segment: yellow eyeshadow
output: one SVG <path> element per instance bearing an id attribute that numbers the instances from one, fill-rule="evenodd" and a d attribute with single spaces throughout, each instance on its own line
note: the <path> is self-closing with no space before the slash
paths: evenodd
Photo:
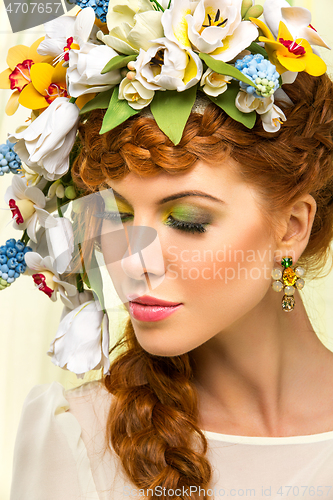
<path id="1" fill-rule="evenodd" d="M 105 210 L 110 212 L 114 211 L 125 212 L 131 212 L 131 210 L 128 204 L 127 204 L 121 200 L 116 200 L 116 201 L 111 197 L 104 200 L 105 202 Z"/>
<path id="2" fill-rule="evenodd" d="M 194 207 L 187 206 L 183 205 L 179 205 L 169 209 L 165 212 L 164 219 L 166 219 L 171 215 L 176 219 L 186 222 L 186 221 L 190 222 L 195 220 L 194 219 L 204 215 L 205 218 L 205 214 L 200 210 Z"/>

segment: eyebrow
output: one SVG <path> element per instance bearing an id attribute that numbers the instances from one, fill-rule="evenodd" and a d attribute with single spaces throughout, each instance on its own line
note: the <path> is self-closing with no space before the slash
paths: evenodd
<path id="1" fill-rule="evenodd" d="M 163 198 L 156 203 L 158 206 L 170 201 L 190 196 L 195 196 L 209 199 L 213 201 L 221 203 L 225 203 L 224 201 L 217 198 L 209 194 L 196 190 L 191 190 L 189 191 L 185 191 L 174 194 Z M 118 193 L 112 188 L 111 188 L 115 196 L 122 200 L 127 201 L 123 196 Z"/>

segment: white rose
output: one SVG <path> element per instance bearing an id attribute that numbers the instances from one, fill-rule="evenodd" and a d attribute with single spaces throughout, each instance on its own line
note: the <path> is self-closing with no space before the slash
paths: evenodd
<path id="1" fill-rule="evenodd" d="M 84 94 L 106 91 L 113 87 L 121 81 L 120 70 L 111 71 L 105 74 L 101 74 L 102 69 L 111 59 L 118 55 L 112 48 L 104 45 L 97 45 L 90 43 L 86 43 L 78 50 L 72 49 L 69 54 L 69 66 L 67 72 L 67 86 L 69 94 L 73 97 L 78 97 Z"/>
<path id="2" fill-rule="evenodd" d="M 55 180 L 63 176 L 69 170 L 69 154 L 73 146 L 76 136 L 79 119 L 79 109 L 76 104 L 70 103 L 68 98 L 62 97 L 58 97 L 22 132 L 9 135 L 8 139 L 12 142 L 18 141 L 14 147 L 21 160 L 37 173 L 44 176 L 48 180 Z"/>
<path id="3" fill-rule="evenodd" d="M 179 46 L 165 38 L 157 40 L 154 46 L 150 47 L 147 52 L 140 50 L 140 54 L 134 64 L 136 72 L 136 78 L 142 85 L 151 90 L 172 90 L 183 91 L 193 86 L 200 81 L 202 70 L 202 63 L 198 55 L 190 50 L 186 51 L 180 48 Z"/>
<path id="4" fill-rule="evenodd" d="M 228 86 L 227 84 L 232 80 L 232 77 L 223 75 L 215 72 L 209 68 L 208 68 L 203 75 L 201 79 L 200 85 L 203 87 L 203 91 L 207 94 L 215 97 L 223 93 L 227 90 Z"/>
<path id="5" fill-rule="evenodd" d="M 155 92 L 152 90 L 145 88 L 139 81 L 135 80 L 129 80 L 128 78 L 124 78 L 120 84 L 119 89 L 119 99 L 127 99 L 128 103 L 132 108 L 137 110 L 141 109 L 149 104 L 152 100 L 154 96 Z"/>
<path id="6" fill-rule="evenodd" d="M 154 10 L 152 4 L 147 0 L 109 0 L 108 13 L 106 17 L 107 24 L 109 31 L 109 35 L 104 35 L 102 31 L 97 32 L 97 37 L 110 47 L 123 54 L 137 54 L 140 48 L 147 50 L 152 44 L 152 40 L 163 36 L 163 28 L 161 22 L 162 12 Z"/>

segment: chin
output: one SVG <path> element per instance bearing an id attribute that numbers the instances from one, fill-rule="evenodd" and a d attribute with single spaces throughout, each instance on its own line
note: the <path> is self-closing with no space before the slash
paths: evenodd
<path id="1" fill-rule="evenodd" d="M 134 329 L 137 340 L 141 347 L 147 352 L 152 355 L 158 356 L 167 357 L 179 356 L 188 352 L 194 348 L 192 345 L 188 347 L 179 345 L 175 347 L 174 342 L 172 344 L 170 339 L 170 343 L 166 342 L 160 332 L 157 333 L 160 339 L 153 338 L 154 335 L 151 331 L 144 335 L 144 339 L 142 338 L 143 336 L 137 333 Z"/>

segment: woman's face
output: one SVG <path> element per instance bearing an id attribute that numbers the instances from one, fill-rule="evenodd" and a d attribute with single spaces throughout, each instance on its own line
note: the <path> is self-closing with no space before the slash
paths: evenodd
<path id="1" fill-rule="evenodd" d="M 183 305 L 164 318 L 152 321 L 138 319 L 132 314 L 129 302 L 123 301 L 130 314 L 137 339 L 141 346 L 152 354 L 164 356 L 180 355 L 198 347 L 213 337 L 227 331 L 239 320 L 259 308 L 266 295 L 272 292 L 270 275 L 274 262 L 275 241 L 262 214 L 256 190 L 244 182 L 237 173 L 237 163 L 228 158 L 223 165 L 213 166 L 201 161 L 186 173 L 174 175 L 163 173 L 153 177 L 140 177 L 132 172 L 122 180 L 110 180 L 109 184 L 112 188 L 124 228 L 130 231 L 130 226 L 149 226 L 156 231 L 160 246 L 154 246 L 162 255 L 150 255 L 143 267 L 141 258 L 127 259 L 107 266 L 119 296 L 126 297 L 131 294 L 138 296 L 146 295 Z M 110 262 L 108 255 L 112 246 L 112 232 L 117 226 L 110 220 L 104 219 L 101 244 L 105 262 Z M 202 196 L 179 196 L 186 191 L 202 192 Z M 172 196 L 176 198 L 160 204 L 161 199 Z M 106 201 L 105 211 L 113 210 Z M 120 194 L 125 200 L 119 198 L 116 193 Z M 147 277 L 151 290 L 147 287 Z M 178 227 L 173 224 L 178 220 Z M 192 227 L 193 231 L 185 230 Z"/>

